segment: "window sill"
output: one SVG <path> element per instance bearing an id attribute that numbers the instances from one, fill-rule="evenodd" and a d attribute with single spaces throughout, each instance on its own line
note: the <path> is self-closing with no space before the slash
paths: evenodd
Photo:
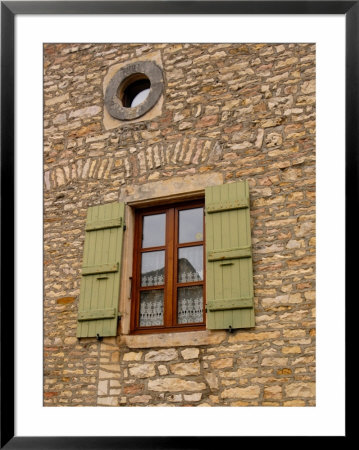
<path id="1" fill-rule="evenodd" d="M 148 334 L 142 335 L 122 335 L 117 338 L 118 344 L 120 346 L 126 346 L 130 348 L 143 348 L 166 347 L 194 346 L 205 345 L 217 345 L 223 342 L 226 338 L 228 332 L 222 331 L 213 331 L 205 330 L 203 331 L 197 331 L 169 333 Z"/>

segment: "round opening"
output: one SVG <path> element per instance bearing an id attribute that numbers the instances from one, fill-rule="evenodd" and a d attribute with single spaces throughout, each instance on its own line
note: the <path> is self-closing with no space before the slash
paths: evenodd
<path id="1" fill-rule="evenodd" d="M 105 105 L 109 113 L 113 118 L 121 120 L 133 120 L 143 116 L 158 102 L 162 94 L 164 87 L 163 74 L 161 68 L 151 61 L 139 61 L 128 65 L 118 70 L 111 79 L 106 89 L 105 96 Z"/>
<path id="2" fill-rule="evenodd" d="M 141 73 L 135 73 L 125 79 L 121 84 L 119 88 L 118 96 L 124 108 L 133 108 L 137 106 L 143 102 L 148 96 L 150 92 L 151 84 L 150 80 L 145 74 Z"/>

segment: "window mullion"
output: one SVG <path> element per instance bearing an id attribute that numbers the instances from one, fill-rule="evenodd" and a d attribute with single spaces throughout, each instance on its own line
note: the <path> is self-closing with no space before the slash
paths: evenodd
<path id="1" fill-rule="evenodd" d="M 166 234 L 166 248 L 165 271 L 165 305 L 164 324 L 167 328 L 173 325 L 172 316 L 173 318 L 173 300 L 172 302 L 173 292 L 174 268 L 174 223 L 175 225 L 174 216 L 174 208 L 167 209 Z"/>

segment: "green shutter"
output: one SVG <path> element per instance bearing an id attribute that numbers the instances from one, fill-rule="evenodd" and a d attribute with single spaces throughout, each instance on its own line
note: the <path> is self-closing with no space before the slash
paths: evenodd
<path id="1" fill-rule="evenodd" d="M 124 215 L 124 203 L 112 203 L 88 208 L 86 228 L 80 295 L 78 318 L 77 337 L 116 336 L 118 320 L 118 310 L 123 233 Z"/>
<path id="2" fill-rule="evenodd" d="M 206 250 L 207 254 L 206 267 L 206 295 L 207 329 L 230 329 L 255 327 L 253 293 L 253 284 L 249 196 L 249 189 L 247 181 L 242 181 L 218 186 L 207 187 L 205 192 L 206 230 Z"/>

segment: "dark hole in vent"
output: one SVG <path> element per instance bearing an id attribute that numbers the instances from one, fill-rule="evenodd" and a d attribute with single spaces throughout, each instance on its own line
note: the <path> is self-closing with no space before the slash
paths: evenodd
<path id="1" fill-rule="evenodd" d="M 143 102 L 148 95 L 151 85 L 150 81 L 146 75 L 140 73 L 136 73 L 124 80 L 120 87 L 119 92 L 121 101 L 123 106 L 129 108 L 134 107 Z"/>

